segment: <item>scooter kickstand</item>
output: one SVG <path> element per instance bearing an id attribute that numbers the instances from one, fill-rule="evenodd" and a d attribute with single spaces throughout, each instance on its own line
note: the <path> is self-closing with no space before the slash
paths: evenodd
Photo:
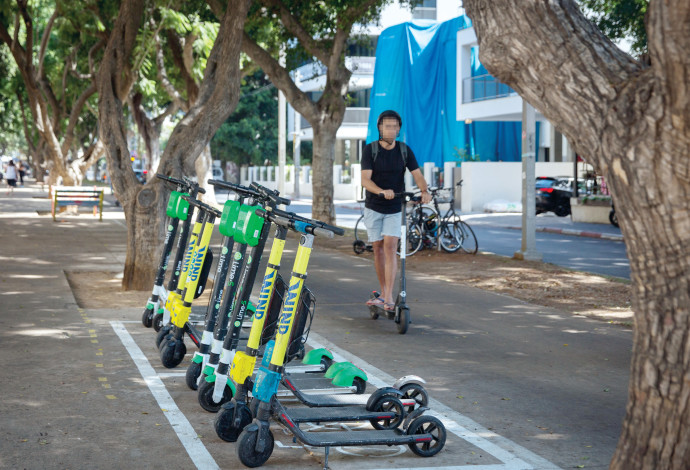
<path id="1" fill-rule="evenodd" d="M 327 470 L 329 469 L 328 465 L 328 461 L 329 455 L 330 446 L 325 446 L 325 456 L 324 469 L 322 470 Z"/>

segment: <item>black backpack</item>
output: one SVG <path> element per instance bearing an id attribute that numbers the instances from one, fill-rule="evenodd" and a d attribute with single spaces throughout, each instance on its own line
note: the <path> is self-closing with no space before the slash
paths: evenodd
<path id="1" fill-rule="evenodd" d="M 408 155 L 408 147 L 403 141 L 397 141 L 400 146 L 402 156 L 405 170 L 406 168 L 407 161 Z M 379 140 L 372 142 L 372 170 L 375 163 L 377 156 L 379 152 Z"/>

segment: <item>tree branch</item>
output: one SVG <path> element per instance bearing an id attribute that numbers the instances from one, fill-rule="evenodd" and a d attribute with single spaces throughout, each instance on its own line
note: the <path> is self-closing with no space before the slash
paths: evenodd
<path id="1" fill-rule="evenodd" d="M 302 91 L 297 87 L 286 69 L 282 66 L 266 51 L 261 47 L 244 31 L 242 46 L 243 51 L 268 75 L 271 82 L 285 94 L 287 99 L 290 103 L 298 112 L 306 117 L 314 115 L 318 111 L 314 102 Z"/>
<path id="2" fill-rule="evenodd" d="M 585 155 L 595 154 L 602 144 L 601 135 L 606 126 L 605 117 L 622 89 L 629 80 L 642 72 L 644 66 L 619 49 L 586 19 L 572 0 L 546 2 L 534 0 L 517 2 L 509 1 L 465 0 L 464 5 L 473 22 L 479 45 L 480 60 L 492 75 L 513 88 L 565 134 L 579 152 Z M 583 125 L 590 127 L 593 132 L 581 133 Z M 569 109 L 570 113 L 563 113 L 562 109 Z M 585 115 L 589 121 L 582 121 Z"/>
<path id="3" fill-rule="evenodd" d="M 165 65 L 164 55 L 161 46 L 158 34 L 154 36 L 156 44 L 156 60 L 158 72 L 158 76 L 161 84 L 171 98 L 177 105 L 181 109 L 186 112 L 189 108 L 189 102 L 184 100 L 167 76 L 167 71 Z"/>
<path id="4" fill-rule="evenodd" d="M 301 46 L 309 53 L 315 57 L 324 64 L 328 63 L 328 55 L 321 42 L 313 38 L 303 27 L 297 18 L 295 18 L 281 0 L 263 0 L 264 4 L 278 10 L 281 22 L 290 33 L 294 35 L 299 41 Z"/>
<path id="5" fill-rule="evenodd" d="M 28 0 L 17 0 L 17 4 L 25 25 L 26 31 L 26 40 L 25 49 L 27 57 L 27 63 L 31 63 L 31 57 L 33 53 L 33 22 L 28 12 L 28 6 L 27 8 Z M 18 20 L 16 24 L 17 27 L 15 31 L 15 40 L 18 41 Z"/>
<path id="6" fill-rule="evenodd" d="M 87 101 L 89 97 L 96 93 L 97 89 L 95 81 L 92 81 L 89 87 L 82 92 L 78 98 L 73 104 L 68 123 L 65 133 L 62 148 L 63 154 L 65 154 L 71 145 L 74 135 L 74 130 L 86 101 Z"/>
<path id="7" fill-rule="evenodd" d="M 39 51 L 38 62 L 38 76 L 43 76 L 44 74 L 43 66 L 47 45 L 55 20 L 58 16 L 57 7 L 49 19 L 45 29 L 42 37 Z"/>
<path id="8" fill-rule="evenodd" d="M 225 7 L 223 2 L 219 0 L 206 0 L 207 5 L 209 6 L 211 10 L 218 19 L 221 20 L 225 12 Z"/>
<path id="9" fill-rule="evenodd" d="M 198 95 L 198 86 L 191 73 L 191 65 L 188 69 L 185 59 L 185 50 L 189 42 L 193 43 L 194 35 L 190 35 L 186 40 L 184 48 L 180 43 L 180 39 L 171 29 L 166 30 L 168 45 L 173 58 L 173 61 L 178 69 L 185 83 L 187 91 L 187 99 L 188 103 L 194 103 Z"/>
<path id="10" fill-rule="evenodd" d="M 669 0 L 665 1 L 651 1 L 648 10 L 647 27 L 649 52 L 655 77 L 663 83 L 665 89 L 669 91 L 664 94 L 664 100 L 674 116 L 674 122 L 682 118 L 684 123 L 690 122 L 690 85 L 687 78 L 690 73 L 690 59 L 687 53 L 690 43 L 690 36 L 688 32 L 690 16 L 690 5 L 687 1 L 679 0 Z"/>

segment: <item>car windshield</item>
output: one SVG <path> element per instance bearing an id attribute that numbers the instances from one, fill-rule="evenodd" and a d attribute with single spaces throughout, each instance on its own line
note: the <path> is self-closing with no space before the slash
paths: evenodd
<path id="1" fill-rule="evenodd" d="M 536 182 L 536 188 L 538 189 L 545 188 L 549 188 L 553 186 L 555 182 L 554 180 L 550 179 L 538 179 Z"/>

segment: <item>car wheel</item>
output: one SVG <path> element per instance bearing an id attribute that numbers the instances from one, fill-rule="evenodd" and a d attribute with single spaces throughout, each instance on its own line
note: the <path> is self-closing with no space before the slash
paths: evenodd
<path id="1" fill-rule="evenodd" d="M 570 215 L 571 211 L 571 209 L 569 205 L 564 202 L 560 202 L 556 207 L 554 211 L 555 215 L 559 217 L 564 217 Z"/>

